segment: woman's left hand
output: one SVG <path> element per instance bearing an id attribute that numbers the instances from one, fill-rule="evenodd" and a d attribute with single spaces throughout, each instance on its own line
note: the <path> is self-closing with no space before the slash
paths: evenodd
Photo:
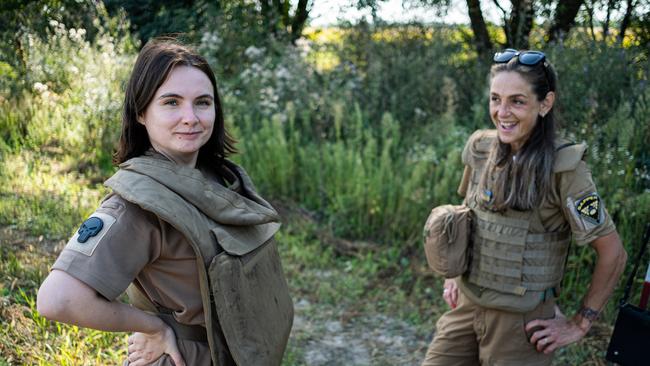
<path id="1" fill-rule="evenodd" d="M 555 317 L 552 319 L 538 319 L 528 322 L 525 326 L 526 332 L 529 333 L 535 330 L 530 338 L 530 342 L 536 346 L 537 351 L 549 354 L 559 348 L 578 341 L 585 336 L 587 332 L 577 324 L 574 319 L 567 319 L 556 304 L 555 309 Z"/>
<path id="2" fill-rule="evenodd" d="M 186 366 L 177 346 L 175 334 L 169 326 L 165 325 L 161 331 L 150 334 L 135 332 L 128 339 L 128 360 L 130 366 L 140 366 L 152 363 L 164 354 L 168 354 L 176 366 Z"/>

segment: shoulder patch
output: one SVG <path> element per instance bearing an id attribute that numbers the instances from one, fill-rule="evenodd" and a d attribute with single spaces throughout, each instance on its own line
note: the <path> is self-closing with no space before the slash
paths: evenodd
<path id="1" fill-rule="evenodd" d="M 113 216 L 99 212 L 95 212 L 92 216 L 85 221 L 66 245 L 66 249 L 74 250 L 91 257 L 98 244 L 116 220 Z"/>
<path id="2" fill-rule="evenodd" d="M 603 209 L 601 200 L 597 193 L 593 192 L 595 193 L 590 193 L 575 201 L 574 205 L 577 213 L 582 219 L 596 225 L 602 223 L 603 219 Z"/>

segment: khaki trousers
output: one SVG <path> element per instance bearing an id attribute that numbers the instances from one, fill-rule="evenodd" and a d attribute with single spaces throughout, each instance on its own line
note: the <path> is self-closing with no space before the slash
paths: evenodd
<path id="1" fill-rule="evenodd" d="M 554 317 L 554 299 L 549 299 L 543 302 L 530 312 L 526 313 L 517 313 L 485 308 L 472 302 L 459 291 L 459 302 L 457 307 L 442 315 L 436 326 L 436 334 L 428 349 L 422 366 L 474 366 L 479 365 L 488 366 L 547 366 L 551 364 L 553 355 L 546 355 L 537 351 L 534 346 L 528 340 L 524 327 L 527 322 L 539 318 L 546 319 Z"/>

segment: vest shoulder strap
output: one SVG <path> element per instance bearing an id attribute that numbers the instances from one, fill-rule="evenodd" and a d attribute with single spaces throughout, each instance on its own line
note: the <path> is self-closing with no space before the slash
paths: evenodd
<path id="1" fill-rule="evenodd" d="M 462 154 L 462 159 L 463 163 L 475 169 L 480 167 L 484 163 L 488 156 L 493 143 L 497 137 L 497 133 L 496 130 L 476 130 L 470 137 L 467 142 Z"/>
<path id="2" fill-rule="evenodd" d="M 556 152 L 554 161 L 553 170 L 556 173 L 575 170 L 581 160 L 582 160 L 586 150 L 586 145 L 583 143 L 575 143 L 559 140 L 561 141 L 556 142 Z"/>

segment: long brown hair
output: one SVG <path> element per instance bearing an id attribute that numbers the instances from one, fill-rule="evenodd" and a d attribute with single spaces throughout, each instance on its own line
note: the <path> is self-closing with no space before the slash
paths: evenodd
<path id="1" fill-rule="evenodd" d="M 536 124 L 529 138 L 519 150 L 515 156 L 509 144 L 502 143 L 497 137 L 493 143 L 485 168 L 475 192 L 477 201 L 482 203 L 487 208 L 499 211 L 509 208 L 520 210 L 529 210 L 540 205 L 542 201 L 550 192 L 552 185 L 555 150 L 554 143 L 556 136 L 556 118 L 553 107 L 543 117 L 539 116 Z M 534 93 L 539 101 L 543 101 L 549 91 L 557 93 L 555 72 L 552 66 L 546 60 L 534 66 L 521 65 L 518 61 L 518 56 L 508 62 L 493 65 L 490 72 L 490 81 L 500 72 L 516 72 L 521 76 L 531 85 Z M 491 192 L 491 198 L 488 202 L 480 197 L 486 192 Z"/>
<path id="2" fill-rule="evenodd" d="M 122 123 L 121 134 L 117 150 L 113 156 L 113 164 L 120 164 L 129 159 L 141 155 L 152 146 L 145 128 L 136 118 L 143 114 L 150 103 L 159 87 L 163 84 L 172 70 L 177 66 L 190 66 L 201 70 L 209 79 L 213 87 L 214 95 L 215 120 L 212 134 L 207 142 L 199 149 L 198 162 L 219 167 L 227 156 L 236 152 L 234 145 L 235 141 L 225 129 L 223 113 L 215 76 L 206 59 L 189 47 L 170 37 L 161 37 L 150 40 L 141 50 L 136 60 L 126 88 L 122 117 Z"/>

